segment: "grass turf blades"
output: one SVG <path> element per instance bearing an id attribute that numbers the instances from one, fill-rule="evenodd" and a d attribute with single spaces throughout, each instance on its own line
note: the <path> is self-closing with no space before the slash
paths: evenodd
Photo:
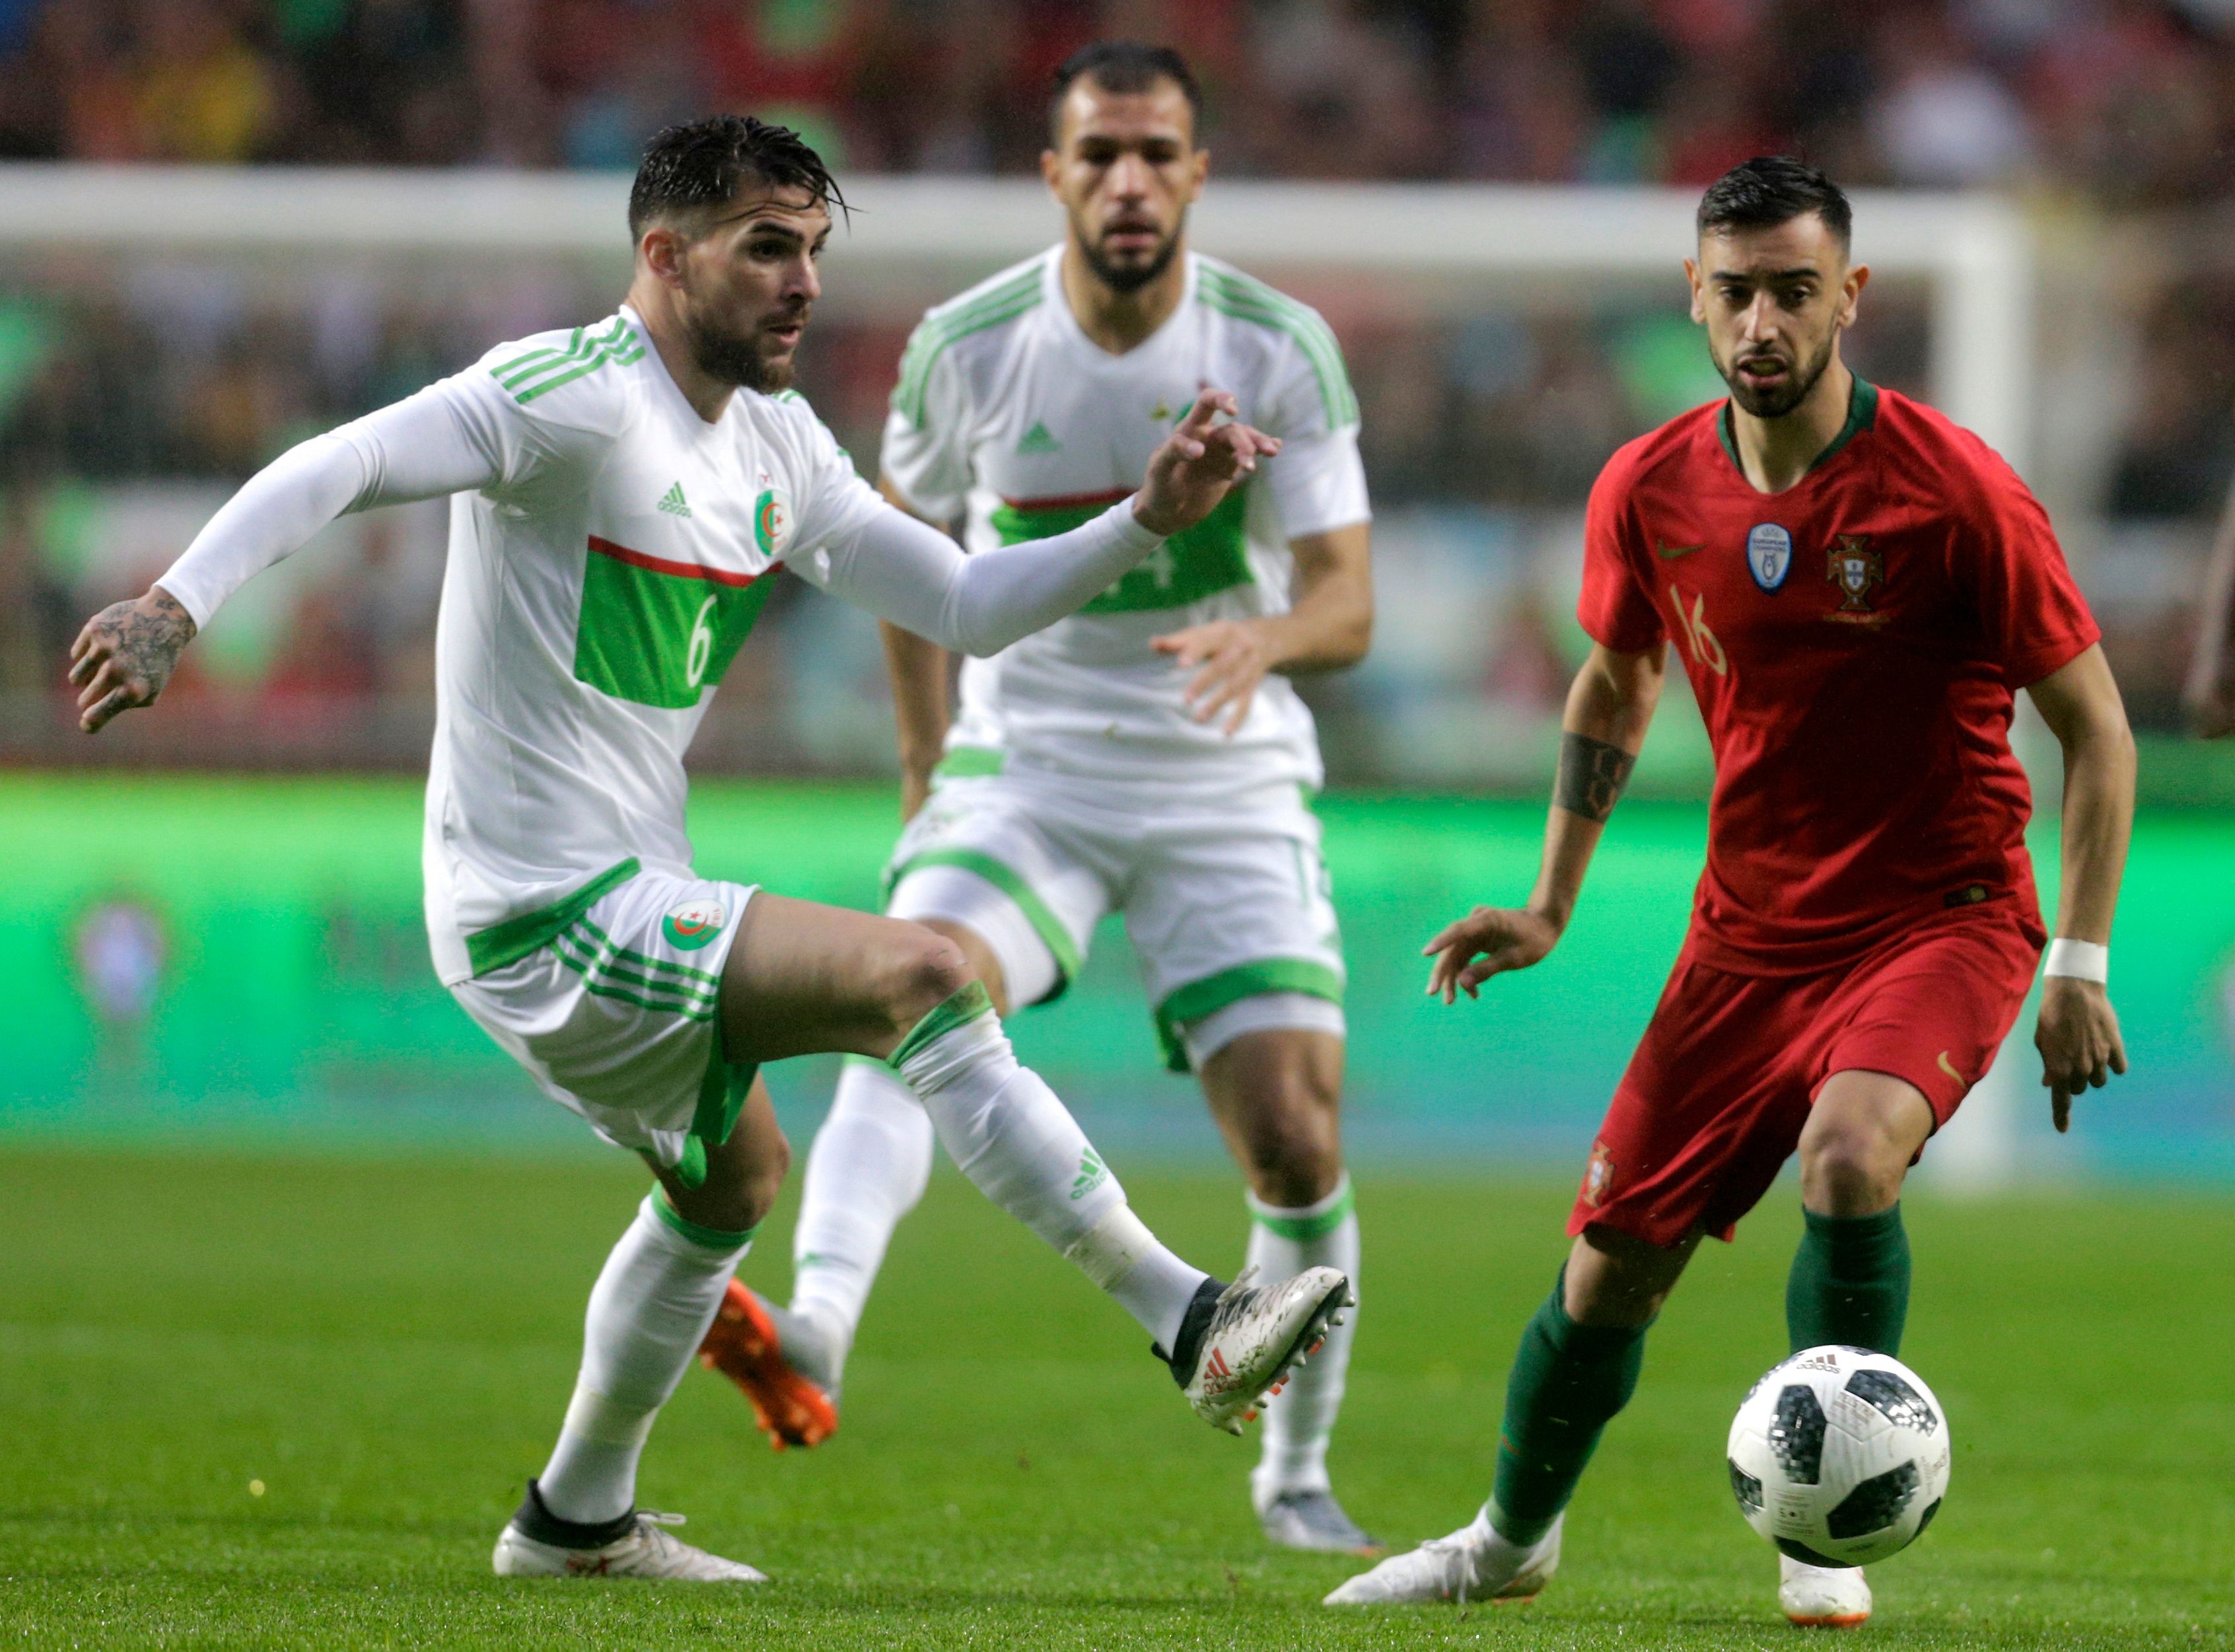
<path id="1" fill-rule="evenodd" d="M 845 1429 L 816 1452 L 770 1454 L 730 1386 L 694 1370 L 654 1432 L 641 1489 L 646 1505 L 687 1512 L 686 1537 L 772 1573 L 761 1590 L 508 1583 L 488 1574 L 489 1544 L 547 1449 L 573 1377 L 583 1295 L 642 1187 L 626 1160 L 320 1159 L 18 1150 L 0 1153 L 0 1637 L 29 1645 L 665 1645 L 1790 1647 L 1773 1603 L 1775 1560 L 1730 1508 L 1720 1443 L 1744 1388 L 1785 1353 L 1780 1289 L 1799 1223 L 1784 1186 L 1731 1248 L 1706 1245 L 1652 1340 L 1637 1400 L 1610 1431 L 1570 1516 L 1563 1573 L 1530 1609 L 1332 1614 L 1316 1598 L 1361 1562 L 1271 1552 L 1255 1534 L 1243 1479 L 1256 1447 L 1209 1434 L 1177 1405 L 1133 1328 L 949 1173 L 901 1230 L 849 1370 Z M 1905 1350 L 1950 1408 L 1958 1448 L 1950 1504 L 1925 1542 L 1878 1570 L 1871 1644 L 1888 1648 L 2146 1648 L 2235 1644 L 2235 1295 L 2172 1258 L 2235 1255 L 2235 1213 L 2223 1201 L 2134 1193 L 1963 1203 L 1911 1199 L 1919 1282 Z M 1487 1488 L 1506 1362 L 1558 1258 L 1563 1183 L 1365 1172 L 1357 1178 L 1367 1224 L 1365 1320 L 1334 1468 L 1348 1507 L 1404 1545 L 1462 1524 Z M 1144 1216 L 1186 1255 L 1230 1264 L 1245 1238 L 1231 1176 L 1131 1174 Z M 788 1203 L 745 1272 L 781 1295 Z"/>

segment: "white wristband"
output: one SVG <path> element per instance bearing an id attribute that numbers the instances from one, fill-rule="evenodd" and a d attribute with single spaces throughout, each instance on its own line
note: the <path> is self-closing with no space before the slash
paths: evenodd
<path id="1" fill-rule="evenodd" d="M 2102 984 L 2107 981 L 2108 946 L 2059 937 L 2052 941 L 2047 952 L 2043 972 L 2045 976 L 2074 978 Z"/>

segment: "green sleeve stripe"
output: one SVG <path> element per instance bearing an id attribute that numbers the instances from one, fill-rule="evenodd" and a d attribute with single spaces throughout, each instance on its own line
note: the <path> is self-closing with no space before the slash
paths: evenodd
<path id="1" fill-rule="evenodd" d="M 757 1226 L 737 1232 L 731 1232 L 704 1226 L 688 1220 L 675 1210 L 663 1188 L 656 1186 L 648 1200 L 657 1218 L 678 1236 L 696 1245 L 710 1250 L 726 1252 L 740 1249 L 751 1242 L 757 1231 Z"/>
<path id="2" fill-rule="evenodd" d="M 900 1072 L 907 1061 L 923 1050 L 962 1026 L 994 1014 L 993 1004 L 982 984 L 973 980 L 950 995 L 925 1015 L 886 1061 L 895 1072 Z"/>
<path id="3" fill-rule="evenodd" d="M 1308 1242 L 1334 1232 L 1351 1216 L 1355 1207 L 1354 1193 L 1347 1182 L 1340 1195 L 1326 1210 L 1312 1216 L 1294 1216 L 1264 1210 L 1253 1201 L 1249 1204 L 1252 1221 L 1271 1233 L 1295 1242 Z"/>
<path id="4" fill-rule="evenodd" d="M 492 369 L 493 375 L 501 383 L 517 370 L 536 364 L 551 364 L 560 360 L 570 359 L 581 353 L 587 328 L 577 327 L 572 331 L 567 346 L 551 346 L 536 349 Z"/>
<path id="5" fill-rule="evenodd" d="M 1179 1030 L 1247 998 L 1271 993 L 1300 993 L 1341 1004 L 1345 986 L 1339 973 L 1315 960 L 1275 957 L 1242 964 L 1183 986 L 1167 996 L 1155 1010 L 1156 1026 L 1170 1070 L 1184 1073 L 1190 1067 Z"/>
<path id="6" fill-rule="evenodd" d="M 1080 951 L 1067 928 L 1044 901 L 1013 869 L 976 849 L 957 848 L 927 850 L 908 859 L 887 875 L 887 896 L 911 872 L 923 867 L 950 866 L 971 872 L 993 885 L 1016 904 L 1053 955 L 1058 968 L 1059 982 L 1043 1001 L 1050 1001 L 1060 994 L 1081 967 Z"/>
<path id="7" fill-rule="evenodd" d="M 721 978 L 717 974 L 620 947 L 587 915 L 583 914 L 573 927 L 586 930 L 594 941 L 639 966 L 666 973 L 718 987 Z"/>
<path id="8" fill-rule="evenodd" d="M 1006 322 L 1036 307 L 1043 297 L 1039 273 L 1036 268 L 1029 278 L 999 290 L 964 310 L 946 316 L 934 311 L 920 324 L 903 354 L 899 381 L 894 394 L 893 406 L 920 428 L 923 422 L 929 376 L 939 357 L 957 340 Z"/>
<path id="9" fill-rule="evenodd" d="M 1204 302 L 1223 313 L 1285 332 L 1299 344 L 1317 376 L 1330 423 L 1338 427 L 1357 422 L 1360 411 L 1343 364 L 1340 344 L 1324 320 L 1299 303 L 1261 282 L 1205 266 L 1201 272 L 1197 291 Z"/>
<path id="10" fill-rule="evenodd" d="M 552 950 L 561 961 L 584 977 L 592 988 L 619 984 L 668 1001 L 644 1006 L 694 1016 L 714 1008 L 718 996 L 713 989 L 666 980 L 632 967 L 626 959 L 600 950 L 570 929 L 554 939 Z"/>
<path id="11" fill-rule="evenodd" d="M 644 352 L 641 345 L 632 349 L 602 351 L 589 361 L 517 394 L 516 399 L 522 406 L 545 394 L 609 364 L 623 365 L 632 364 L 642 357 Z"/>
<path id="12" fill-rule="evenodd" d="M 546 946 L 611 889 L 639 874 L 640 864 L 633 856 L 604 871 L 572 894 L 552 904 L 522 914 L 467 936 L 467 948 L 471 972 L 476 978 L 512 963 Z"/>
<path id="13" fill-rule="evenodd" d="M 587 328 L 575 328 L 565 350 L 549 349 L 531 352 L 496 370 L 497 379 L 507 390 L 516 390 L 521 383 L 591 355 L 617 342 L 627 324 L 618 317 L 613 324 L 600 333 L 591 334 Z"/>

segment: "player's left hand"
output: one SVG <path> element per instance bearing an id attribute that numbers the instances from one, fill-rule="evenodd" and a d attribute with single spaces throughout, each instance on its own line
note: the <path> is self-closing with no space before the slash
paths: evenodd
<path id="1" fill-rule="evenodd" d="M 2072 1097 L 2090 1088 L 2107 1086 L 2111 1073 L 2124 1074 L 2128 1066 L 2116 1015 L 2102 984 L 2067 976 L 2050 976 L 2045 980 L 2035 1041 L 2043 1060 L 2042 1084 L 2050 1090 L 2053 1123 L 2060 1133 L 2068 1130 Z"/>
<path id="2" fill-rule="evenodd" d="M 1254 472 L 1260 459 L 1278 454 L 1281 442 L 1239 421 L 1239 403 L 1229 392 L 1205 387 L 1187 414 L 1150 457 L 1142 488 L 1136 496 L 1133 509 L 1136 520 L 1150 532 L 1168 537 L 1197 523 L 1216 507 L 1234 482 Z M 1218 423 L 1222 415 L 1232 423 Z"/>
<path id="3" fill-rule="evenodd" d="M 1151 648 L 1171 656 L 1181 668 L 1200 667 L 1183 693 L 1195 721 L 1207 724 L 1226 712 L 1222 732 L 1230 737 L 1237 731 L 1248 714 L 1259 685 L 1275 663 L 1275 652 L 1264 626 L 1255 620 L 1212 621 L 1151 639 Z"/>

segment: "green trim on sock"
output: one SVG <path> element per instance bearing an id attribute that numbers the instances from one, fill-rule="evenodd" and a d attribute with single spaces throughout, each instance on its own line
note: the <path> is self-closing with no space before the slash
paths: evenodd
<path id="1" fill-rule="evenodd" d="M 1911 1253 L 1898 1203 L 1886 1210 L 1859 1217 L 1832 1217 L 1803 1209 L 1805 1229 L 1788 1276 L 1786 1307 L 1792 1351 L 1830 1344 L 1862 1347 L 1897 1356 L 1904 1328 L 1911 1274 Z"/>
<path id="2" fill-rule="evenodd" d="M 1524 1545 L 1538 1541 L 1566 1507 L 1607 1424 L 1629 1401 L 1642 1367 L 1647 1328 L 1579 1326 L 1563 1311 L 1564 1268 L 1561 1277 L 1524 1331 L 1511 1373 L 1497 1459 L 1492 1525 L 1507 1540 Z"/>
<path id="3" fill-rule="evenodd" d="M 906 1062 L 926 1047 L 948 1033 L 983 1016 L 992 1016 L 995 1011 L 983 985 L 973 980 L 936 1006 L 921 1019 L 887 1060 L 887 1065 L 898 1073 Z"/>
<path id="4" fill-rule="evenodd" d="M 1334 1203 L 1324 1211 L 1310 1216 L 1296 1216 L 1263 1208 L 1254 1199 L 1246 1200 L 1253 1222 L 1275 1236 L 1296 1242 L 1309 1242 L 1332 1233 L 1351 1216 L 1355 1208 L 1354 1194 L 1347 1179 Z"/>
<path id="5" fill-rule="evenodd" d="M 668 1199 L 664 1188 L 655 1187 L 649 1197 L 654 1213 L 665 1226 L 688 1242 L 711 1250 L 724 1252 L 739 1249 L 750 1242 L 757 1230 L 757 1226 L 737 1233 L 718 1229 L 695 1223 L 677 1212 Z"/>

